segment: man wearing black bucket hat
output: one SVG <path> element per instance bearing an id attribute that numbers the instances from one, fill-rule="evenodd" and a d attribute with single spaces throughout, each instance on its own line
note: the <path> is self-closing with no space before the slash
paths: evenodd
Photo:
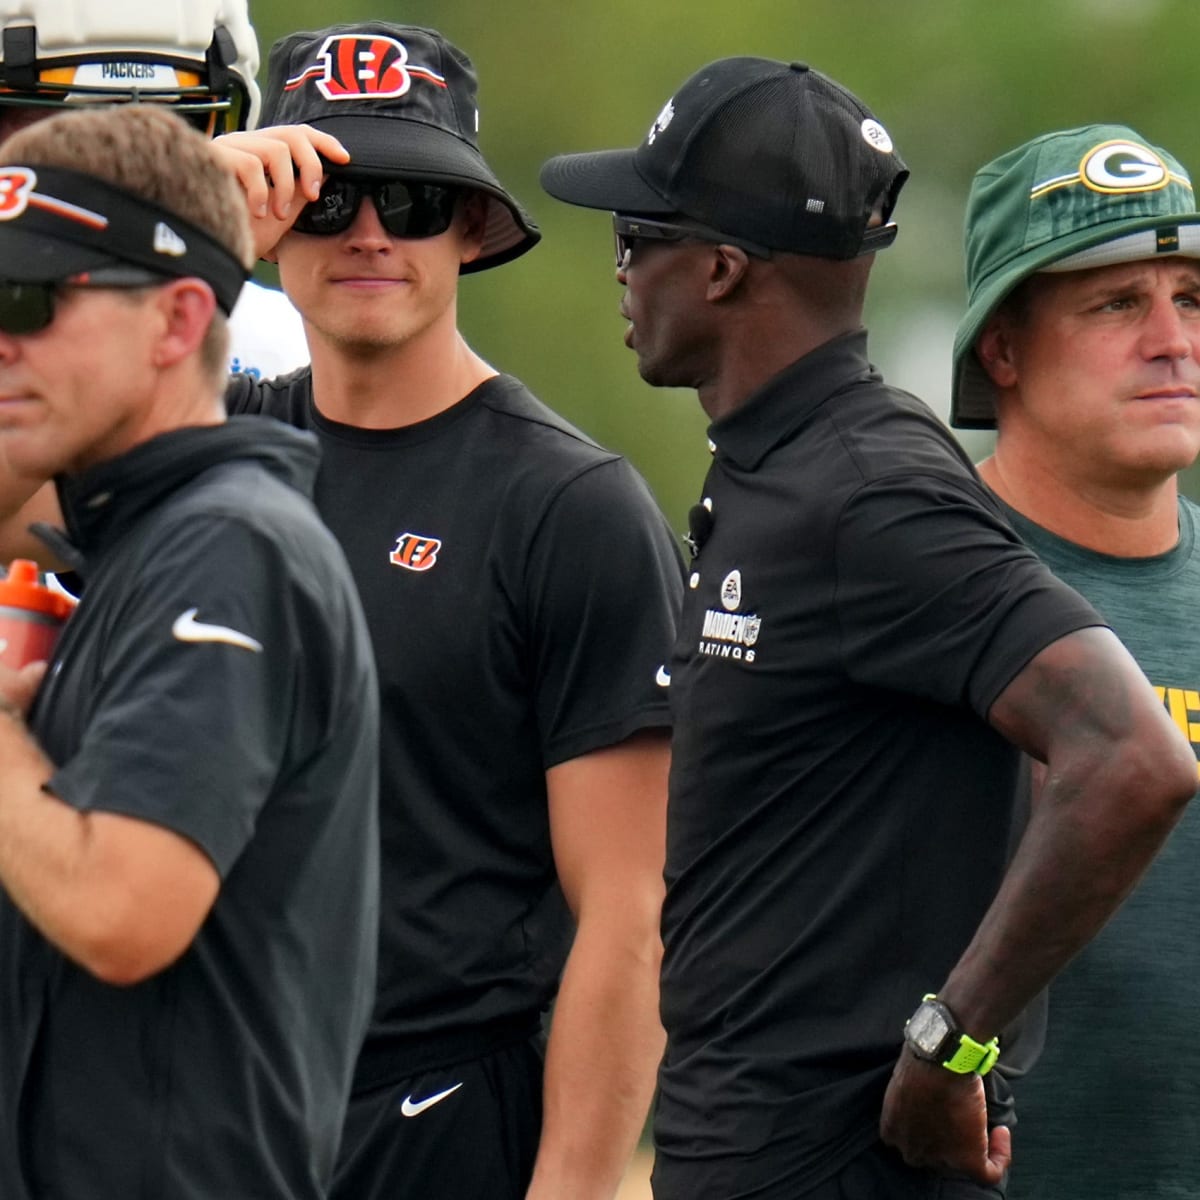
<path id="1" fill-rule="evenodd" d="M 382 748 L 383 889 L 378 1002 L 359 1065 L 334 1194 L 342 1199 L 612 1197 L 644 1121 L 662 1044 L 656 1003 L 669 715 L 664 670 L 682 584 L 680 557 L 646 487 L 623 460 L 602 450 L 473 352 L 456 327 L 459 275 L 506 264 L 532 248 L 540 234 L 479 152 L 475 75 L 468 57 L 434 30 L 374 22 L 286 36 L 271 50 L 262 124 L 277 127 L 220 139 L 262 219 L 259 251 L 277 258 L 283 287 L 306 320 L 313 369 L 266 386 L 234 381 L 230 408 L 270 414 L 316 432 L 325 449 L 316 502 L 349 556 L 372 627 L 384 701 Z M 557 993 L 543 1072 L 540 1022 Z"/>
<path id="2" fill-rule="evenodd" d="M 802 64 L 729 57 L 701 68 L 668 100 L 637 149 L 558 156 L 542 168 L 543 187 L 567 202 L 613 210 L 626 337 L 647 382 L 696 388 L 711 425 L 714 460 L 692 520 L 694 558 L 671 669 L 674 725 L 667 850 L 662 1009 L 668 1036 L 655 1117 L 655 1193 L 659 1200 L 828 1200 L 1002 1195 L 1010 1142 L 1003 1120 L 997 1034 L 1114 909 L 1171 828 L 1195 785 L 1193 758 L 1134 663 L 1092 609 L 1020 545 L 949 433 L 918 400 L 887 386 L 869 364 L 860 317 L 873 254 L 896 236 L 889 218 L 906 172 L 883 125 L 841 85 Z M 1025 840 L 1007 866 L 1020 747 L 1048 763 L 1047 784 Z"/>
<path id="3" fill-rule="evenodd" d="M 269 422 L 224 416 L 227 320 L 250 263 L 250 236 L 236 181 L 224 174 L 210 143 L 169 112 L 150 105 L 52 116 L 5 141 L 0 164 L 0 443 L 7 468 L 33 480 L 54 477 L 67 532 L 47 532 L 85 584 L 35 696 L 39 664 L 0 674 L 0 1193 L 8 1200 L 53 1196 L 286 1197 L 320 1200 L 327 1195 L 357 1052 L 371 1010 L 378 898 L 377 701 L 369 635 L 344 558 L 307 498 L 318 463 L 314 438 Z"/>
<path id="4" fill-rule="evenodd" d="M 994 453 L 978 467 L 1025 543 L 1104 614 L 1156 688 L 1164 705 L 1196 748 L 1200 644 L 1194 613 L 1200 582 L 1200 508 L 1179 494 L 1177 475 L 1200 453 L 1200 215 L 1189 174 L 1174 157 L 1125 126 L 1095 125 L 1043 134 L 977 171 L 966 213 L 968 305 L 955 345 L 952 423 L 998 429 Z M 1027 1068 L 1026 1047 L 1046 1045 L 1028 1077 L 1015 1084 L 1020 1122 L 1015 1135 L 1013 1193 L 1029 1200 L 1127 1199 L 1192 1193 L 1196 1172 L 1190 1148 L 1200 1144 L 1194 986 L 1200 975 L 1198 860 L 1200 856 L 1200 809 L 1192 805 L 1127 905 L 1052 983 L 1047 1029 L 1045 996 L 1028 1012 L 1012 1065 Z"/>

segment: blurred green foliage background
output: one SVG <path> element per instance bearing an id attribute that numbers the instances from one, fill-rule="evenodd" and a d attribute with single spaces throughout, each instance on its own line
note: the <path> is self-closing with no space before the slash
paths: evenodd
<path id="1" fill-rule="evenodd" d="M 951 341 L 963 304 L 961 229 L 964 202 L 974 170 L 999 153 L 1043 131 L 1096 122 L 1123 122 L 1176 155 L 1192 173 L 1200 172 L 1200 2 L 1194 0 L 854 0 L 519 0 L 249 0 L 265 64 L 270 43 L 285 33 L 371 17 L 436 27 L 470 55 L 480 76 L 480 144 L 495 172 L 541 225 L 546 238 L 532 253 L 514 263 L 463 280 L 459 322 L 472 346 L 498 368 L 518 375 L 544 400 L 599 441 L 626 454 L 644 474 L 674 526 L 682 530 L 706 469 L 705 420 L 693 392 L 650 389 L 637 375 L 633 355 L 623 347 L 608 217 L 551 200 L 536 183 L 540 164 L 554 153 L 636 145 L 680 82 L 714 58 L 743 53 L 808 62 L 856 92 L 887 127 L 912 172 L 897 211 L 901 237 L 877 259 L 867 316 L 873 359 L 891 382 L 917 393 L 941 413 L 947 411 Z M 976 459 L 988 452 L 988 434 L 963 436 Z"/>

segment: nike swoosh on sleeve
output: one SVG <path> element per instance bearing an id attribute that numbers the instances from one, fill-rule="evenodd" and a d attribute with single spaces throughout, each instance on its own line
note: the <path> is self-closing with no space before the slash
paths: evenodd
<path id="1" fill-rule="evenodd" d="M 262 644 L 252 637 L 226 626 L 202 623 L 196 620 L 198 609 L 193 607 L 180 615 L 172 625 L 172 634 L 177 640 L 187 643 L 222 643 L 260 653 L 263 649 Z"/>

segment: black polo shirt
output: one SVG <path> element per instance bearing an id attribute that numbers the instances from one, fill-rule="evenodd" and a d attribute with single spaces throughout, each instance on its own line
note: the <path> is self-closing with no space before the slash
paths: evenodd
<path id="1" fill-rule="evenodd" d="M 669 700 L 656 678 L 671 651 L 682 584 L 682 563 L 673 537 L 645 484 L 624 459 L 601 448 L 546 407 L 512 376 L 490 378 L 453 407 L 425 421 L 393 429 L 364 429 L 326 419 L 313 404 L 310 371 L 267 383 L 234 377 L 226 400 L 232 410 L 261 412 L 315 432 L 323 448 L 315 492 L 317 508 L 347 553 L 375 645 L 382 700 L 381 758 L 382 902 L 378 1004 L 360 1064 L 359 1085 L 366 1087 L 472 1057 L 535 1030 L 554 993 L 574 930 L 555 873 L 544 775 L 549 767 L 620 742 L 640 730 L 669 727 Z"/>
<path id="2" fill-rule="evenodd" d="M 1014 536 L 953 438 L 919 400 L 885 386 L 867 361 L 864 331 L 833 341 L 797 362 L 709 432 L 716 449 L 704 491 L 712 528 L 692 567 L 672 669 L 673 743 L 664 934 L 663 1013 L 669 1036 L 656 1119 L 656 1196 L 668 1200 L 794 1197 L 829 1175 L 876 1137 L 882 1094 L 900 1047 L 903 1023 L 923 994 L 939 986 L 973 934 L 1004 873 L 1018 755 L 983 719 L 999 693 L 1040 649 L 1074 629 L 1103 622 L 1086 603 L 1054 578 Z"/>
<path id="3" fill-rule="evenodd" d="M 56 767 L 47 789 L 78 811 L 115 813 L 162 826 L 198 845 L 221 876 L 219 894 L 192 943 L 176 961 L 136 986 L 118 987 L 101 982 L 55 949 L 0 891 L 0 1194 L 7 1200 L 62 1196 L 189 1200 L 242 1197 L 317 1200 L 326 1194 L 373 990 L 378 894 L 376 781 L 377 699 L 369 637 L 343 557 L 307 499 L 318 460 L 313 439 L 265 421 L 232 420 L 223 426 L 168 432 L 59 486 L 67 527 L 82 555 L 83 598 L 66 626 L 30 717 L 31 729 Z"/>

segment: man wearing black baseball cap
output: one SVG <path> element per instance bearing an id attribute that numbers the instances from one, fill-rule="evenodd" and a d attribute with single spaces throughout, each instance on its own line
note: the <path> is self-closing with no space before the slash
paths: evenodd
<path id="1" fill-rule="evenodd" d="M 955 344 L 952 422 L 998 429 L 994 453 L 978 466 L 1020 536 L 1058 576 L 1079 590 L 1111 622 L 1196 750 L 1200 652 L 1194 605 L 1200 590 L 1200 507 L 1180 493 L 1178 476 L 1200 453 L 1200 213 L 1189 174 L 1175 157 L 1126 126 L 1092 125 L 1046 133 L 1004 153 L 977 171 L 965 215 L 968 303 Z M 1045 1047 L 1028 1077 L 1015 1084 L 1019 1118 L 1013 1188 L 1032 1200 L 1079 1200 L 1102 1195 L 1117 1200 L 1194 1191 L 1195 1164 L 1181 1148 L 1200 1144 L 1194 990 L 1200 971 L 1200 903 L 1195 866 L 1200 854 L 1200 808 L 1193 803 L 1132 899 L 1051 985 L 1047 1030 L 1045 997 L 1032 1007 L 1014 1050 L 1014 1066 L 1025 1067 L 1025 1046 Z"/>
<path id="2" fill-rule="evenodd" d="M 224 416 L 227 321 L 250 262 L 250 234 L 240 194 L 207 140 L 160 106 L 56 114 L 0 145 L 0 453 L 5 471 L 27 480 L 54 479 L 66 529 L 44 531 L 84 584 L 49 664 L 0 667 L 0 1191 L 7 1200 L 53 1196 L 288 1197 L 323 1200 L 330 1182 L 357 1050 L 371 1010 L 378 902 L 377 699 L 369 635 L 344 559 L 308 499 L 318 466 L 315 439 L 273 423 Z"/>
<path id="3" fill-rule="evenodd" d="M 613 1196 L 645 1120 L 662 1043 L 657 987 L 669 710 L 662 678 L 682 586 L 680 554 L 646 487 L 623 459 L 600 448 L 477 355 L 456 327 L 459 276 L 513 262 L 537 243 L 537 227 L 481 156 L 475 73 L 468 56 L 434 30 L 375 21 L 286 36 L 270 53 L 262 130 L 220 139 L 261 217 L 259 250 L 278 259 L 283 288 L 305 317 L 313 369 L 261 387 L 238 379 L 228 397 L 233 410 L 263 412 L 315 431 L 325 448 L 317 504 L 349 556 L 372 627 L 385 707 L 382 741 L 383 895 L 377 1009 L 360 1058 L 333 1196 L 343 1200 L 556 1200 Z M 543 1066 L 542 1015 L 558 993 Z"/>
<path id="4" fill-rule="evenodd" d="M 906 171 L 884 126 L 843 86 L 802 64 L 729 57 L 701 68 L 669 99 L 636 149 L 556 157 L 543 167 L 542 184 L 560 200 L 613 211 L 627 341 L 649 383 L 697 388 L 715 457 L 692 518 L 693 563 L 671 670 L 674 726 L 667 852 L 662 1009 L 668 1036 L 655 1119 L 657 1200 L 829 1200 L 1001 1195 L 1010 1151 L 996 1036 L 1114 908 L 1170 829 L 1195 785 L 1192 757 L 1135 665 L 1096 613 L 1021 546 L 950 434 L 921 402 L 886 385 L 868 361 L 861 312 L 873 255 L 896 235 L 890 217 Z M 1046 785 L 1026 839 L 1007 865 L 1020 749 L 1047 762 Z"/>

